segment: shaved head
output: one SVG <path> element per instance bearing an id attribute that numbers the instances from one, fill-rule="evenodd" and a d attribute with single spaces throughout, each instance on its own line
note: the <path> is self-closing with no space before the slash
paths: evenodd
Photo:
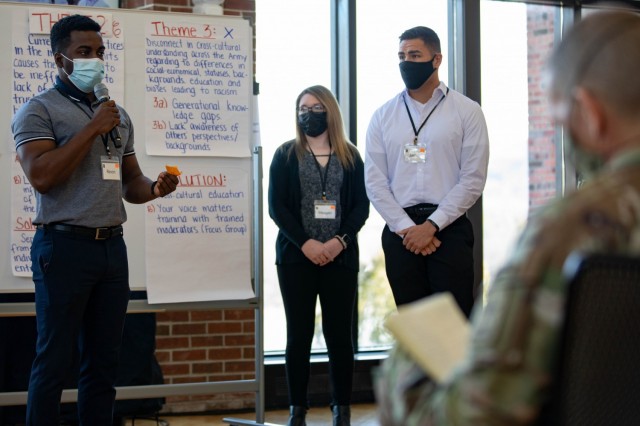
<path id="1" fill-rule="evenodd" d="M 551 75 L 551 95 L 558 99 L 569 100 L 577 86 L 586 89 L 622 116 L 629 118 L 640 115 L 640 80 L 637 76 L 640 69 L 640 15 L 629 12 L 615 11 L 593 13 L 576 24 L 562 41 L 550 59 L 549 68 Z"/>

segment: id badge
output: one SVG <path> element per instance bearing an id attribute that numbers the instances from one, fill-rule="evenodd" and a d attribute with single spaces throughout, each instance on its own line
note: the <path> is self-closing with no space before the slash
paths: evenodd
<path id="1" fill-rule="evenodd" d="M 406 144 L 404 147 L 404 158 L 405 162 L 412 163 L 426 163 L 426 145 L 420 143 L 417 144 Z"/>
<path id="2" fill-rule="evenodd" d="M 117 158 L 111 158 L 107 156 L 101 156 L 102 174 L 103 180 L 121 180 L 120 173 L 120 166 L 119 162 Z"/>
<path id="3" fill-rule="evenodd" d="M 314 200 L 315 219 L 336 219 L 336 201 L 332 200 Z"/>

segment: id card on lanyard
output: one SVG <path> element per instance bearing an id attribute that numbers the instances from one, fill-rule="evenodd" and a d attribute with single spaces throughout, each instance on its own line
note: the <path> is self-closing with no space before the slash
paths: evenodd
<path id="1" fill-rule="evenodd" d="M 326 196 L 326 186 L 331 158 L 331 154 L 329 154 L 329 160 L 328 160 L 323 175 L 321 167 L 314 152 L 309 145 L 309 149 L 314 159 L 314 162 L 319 173 L 321 182 L 321 191 L 322 198 L 314 200 L 314 219 L 336 219 L 336 206 L 337 204 L 335 200 L 328 200 Z"/>
<path id="2" fill-rule="evenodd" d="M 314 219 L 336 219 L 336 201 L 332 200 L 314 200 Z"/>
<path id="3" fill-rule="evenodd" d="M 101 156 L 102 174 L 103 180 L 121 180 L 120 170 L 120 166 L 118 158 L 112 158 L 108 156 Z"/>
<path id="4" fill-rule="evenodd" d="M 429 113 L 418 129 L 416 129 L 415 124 L 412 117 L 405 98 L 402 98 L 414 132 L 414 138 L 412 143 L 405 144 L 403 149 L 404 157 L 404 161 L 408 163 L 425 163 L 427 158 L 427 146 L 423 143 L 418 143 L 418 135 L 433 113 L 448 94 L 449 89 L 448 87 L 446 92 L 440 99 L 433 109 Z"/>

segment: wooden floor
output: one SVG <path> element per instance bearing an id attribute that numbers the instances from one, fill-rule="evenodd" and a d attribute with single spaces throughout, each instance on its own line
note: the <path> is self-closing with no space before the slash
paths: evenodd
<path id="1" fill-rule="evenodd" d="M 255 413 L 236 413 L 232 414 L 195 416 L 161 415 L 159 426 L 184 426 L 217 425 L 228 425 L 231 424 L 222 420 L 226 418 L 241 419 L 252 421 L 256 420 Z M 358 404 L 352 406 L 351 426 L 379 426 L 376 414 L 376 408 L 374 404 Z M 319 426 L 332 425 L 332 420 L 331 413 L 328 407 L 312 407 L 307 414 L 307 426 Z M 265 412 L 265 422 L 269 424 L 280 425 L 286 425 L 288 418 L 288 410 L 279 410 Z M 129 419 L 126 423 L 126 426 L 157 426 L 155 421 L 138 419 L 133 422 Z"/>

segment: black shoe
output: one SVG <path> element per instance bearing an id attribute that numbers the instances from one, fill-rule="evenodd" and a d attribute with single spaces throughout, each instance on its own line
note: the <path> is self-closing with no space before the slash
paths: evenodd
<path id="1" fill-rule="evenodd" d="M 297 406 L 290 406 L 290 416 L 288 421 L 287 426 L 306 426 L 306 419 L 305 421 L 307 411 L 307 407 Z"/>
<path id="2" fill-rule="evenodd" d="M 350 405 L 332 405 L 333 421 L 333 426 L 350 426 Z"/>

